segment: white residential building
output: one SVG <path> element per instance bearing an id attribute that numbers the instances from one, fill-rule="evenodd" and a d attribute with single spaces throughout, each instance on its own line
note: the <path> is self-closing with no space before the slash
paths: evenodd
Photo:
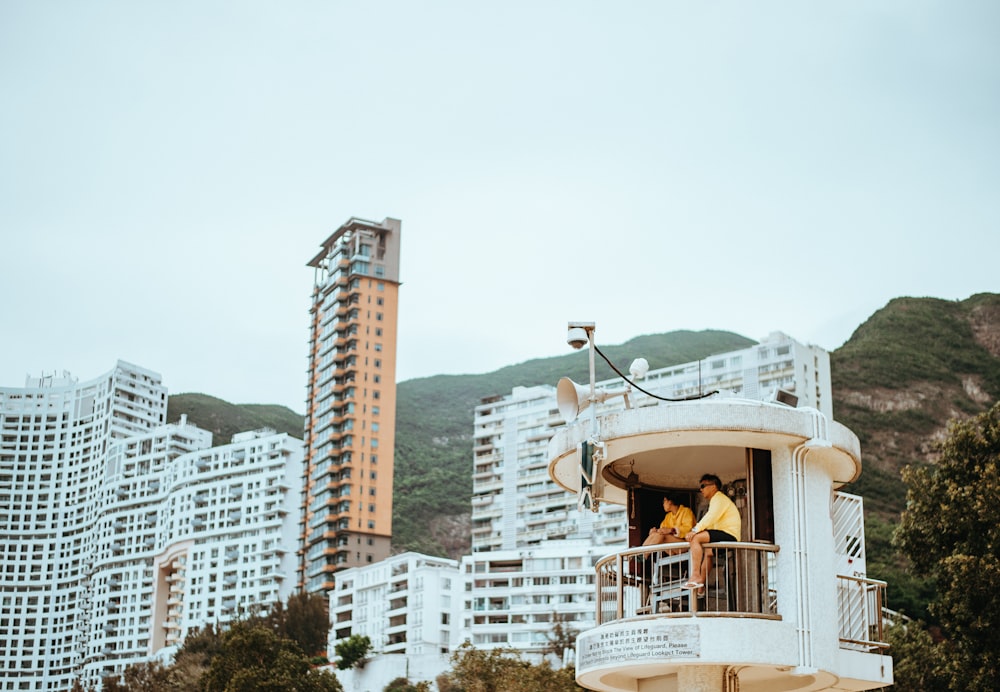
<path id="1" fill-rule="evenodd" d="M 330 595 L 330 610 L 331 624 L 329 652 L 330 661 L 335 659 L 334 647 L 337 642 L 355 635 L 369 637 L 373 646 L 373 652 L 379 654 L 403 654 L 408 656 L 447 653 L 460 643 L 461 615 L 465 593 L 463 577 L 456 560 L 406 552 L 367 566 L 348 568 L 338 573 L 335 590 Z"/>
<path id="2" fill-rule="evenodd" d="M 70 376 L 29 378 L 24 388 L 0 388 L 0 529 L 6 539 L 0 548 L 0 669 L 0 690 L 68 690 L 77 679 L 86 687 L 131 664 L 170 653 L 192 627 L 226 622 L 242 609 L 264 608 L 287 597 L 294 585 L 302 441 L 269 430 L 239 435 L 230 444 L 212 448 L 211 434 L 185 422 L 165 426 L 167 392 L 157 373 L 120 361 L 111 372 L 83 384 Z"/>
<path id="3" fill-rule="evenodd" d="M 550 648 L 557 622 L 566 630 L 581 631 L 594 626 L 595 564 L 608 552 L 608 548 L 583 540 L 563 540 L 522 549 L 478 552 L 462 558 L 462 567 L 470 586 L 464 605 L 463 638 L 478 648 L 511 647 L 530 657 L 539 658 Z"/>

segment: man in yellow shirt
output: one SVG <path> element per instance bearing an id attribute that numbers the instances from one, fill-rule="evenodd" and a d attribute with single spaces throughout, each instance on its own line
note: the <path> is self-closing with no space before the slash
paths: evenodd
<path id="1" fill-rule="evenodd" d="M 675 497 L 668 495 L 663 498 L 663 508 L 666 513 L 664 518 L 660 525 L 652 528 L 642 545 L 652 545 L 666 543 L 680 543 L 685 541 L 684 537 L 691 529 L 694 524 L 694 515 L 691 509 L 680 504 Z"/>
<path id="2" fill-rule="evenodd" d="M 684 584 L 684 588 L 700 590 L 704 588 L 711 566 L 711 550 L 705 548 L 705 544 L 711 542 L 739 541 L 742 527 L 739 511 L 733 502 L 721 491 L 722 485 L 721 480 L 716 475 L 704 474 L 700 482 L 700 489 L 703 497 L 709 501 L 708 512 L 698 521 L 684 538 L 690 543 L 690 556 L 691 568 L 689 581 Z"/>

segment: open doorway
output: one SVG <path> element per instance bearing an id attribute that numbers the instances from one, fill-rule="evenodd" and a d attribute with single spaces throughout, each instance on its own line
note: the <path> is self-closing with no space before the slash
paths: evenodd
<path id="1" fill-rule="evenodd" d="M 723 490 L 734 502 L 742 515 L 742 541 L 774 543 L 774 531 L 773 490 L 771 470 L 771 450 L 745 449 L 743 468 L 732 468 L 727 476 L 712 470 L 705 470 L 709 473 L 718 473 L 724 484 Z M 664 517 L 663 497 L 673 495 L 676 501 L 692 510 L 697 521 L 709 508 L 696 487 L 666 485 L 660 486 L 642 485 L 628 490 L 627 505 L 629 547 L 641 545 L 653 527 L 658 526 Z"/>

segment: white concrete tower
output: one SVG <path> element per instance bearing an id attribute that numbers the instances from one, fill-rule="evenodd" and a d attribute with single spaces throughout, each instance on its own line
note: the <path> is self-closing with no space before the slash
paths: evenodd
<path id="1" fill-rule="evenodd" d="M 863 690 L 892 685 L 892 665 L 881 628 L 885 584 L 865 576 L 863 519 L 860 498 L 836 491 L 862 472 L 858 437 L 816 408 L 749 398 L 724 393 L 680 401 L 653 396 L 631 397 L 630 407 L 612 411 L 594 407 L 556 433 L 549 443 L 549 475 L 562 487 L 576 493 L 589 489 L 597 512 L 604 504 L 627 507 L 632 547 L 605 557 L 596 566 L 597 598 L 596 626 L 582 633 L 577 640 L 577 681 L 589 689 L 607 692 L 694 691 Z M 701 516 L 705 508 L 698 485 L 705 474 L 716 475 L 741 513 L 742 527 L 737 541 L 714 544 L 713 565 L 702 591 L 683 587 L 691 575 L 687 542 L 643 547 L 641 538 L 663 518 L 662 497 L 668 493 Z M 586 324 L 584 342 L 595 352 L 593 324 Z M 581 474 L 583 458 L 594 465 L 591 473 Z"/>

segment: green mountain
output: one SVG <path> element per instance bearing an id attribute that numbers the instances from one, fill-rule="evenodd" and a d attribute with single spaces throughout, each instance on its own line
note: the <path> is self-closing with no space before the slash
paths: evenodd
<path id="1" fill-rule="evenodd" d="M 905 489 L 899 471 L 908 464 L 934 463 L 934 442 L 946 433 L 949 420 L 984 410 L 1000 398 L 1000 294 L 978 294 L 960 302 L 929 298 L 897 298 L 866 320 L 843 346 L 830 354 L 835 419 L 852 429 L 861 439 L 864 469 L 859 481 L 844 489 L 863 496 L 868 517 L 869 575 L 890 580 L 890 600 L 895 579 L 897 598 L 913 610 L 926 601 L 926 585 L 913 580 L 895 557 L 889 542 L 894 521 L 905 505 Z M 582 383 L 588 379 L 587 360 L 570 350 L 566 355 L 528 361 L 480 375 L 443 375 L 400 382 L 397 391 L 397 430 L 396 434 L 393 549 L 456 557 L 469 551 L 473 410 L 484 398 L 508 394 L 515 385 L 555 384 L 564 375 Z M 217 444 L 227 442 L 233 433 L 265 426 L 302 437 L 303 417 L 281 406 L 235 405 L 201 394 L 180 394 L 169 397 L 168 418 L 172 423 L 184 412 L 190 421 L 213 432 Z M 687 362 L 757 343 L 745 337 L 725 331 L 677 332 L 639 336 L 619 346 L 601 345 L 601 350 L 622 369 L 640 355 L 657 368 Z M 597 379 L 612 378 L 613 372 L 598 358 Z"/>
<path id="2" fill-rule="evenodd" d="M 277 432 L 287 433 L 299 439 L 303 437 L 304 417 L 283 406 L 256 404 L 233 404 L 209 395 L 197 393 L 187 393 L 168 396 L 167 423 L 176 423 L 182 414 L 187 416 L 188 421 L 203 429 L 213 433 L 213 445 L 221 445 L 229 443 L 233 435 L 237 433 L 269 427 Z"/>
<path id="3" fill-rule="evenodd" d="M 853 430 L 861 441 L 863 472 L 858 481 L 846 490 L 864 496 L 867 513 L 891 521 L 904 507 L 905 491 L 899 471 L 910 463 L 932 463 L 936 457 L 934 442 L 946 434 L 948 421 L 983 411 L 1000 398 L 1000 294 L 977 294 L 963 301 L 948 301 L 931 298 L 899 298 L 891 301 L 862 324 L 843 346 L 830 354 L 835 419 Z"/>

